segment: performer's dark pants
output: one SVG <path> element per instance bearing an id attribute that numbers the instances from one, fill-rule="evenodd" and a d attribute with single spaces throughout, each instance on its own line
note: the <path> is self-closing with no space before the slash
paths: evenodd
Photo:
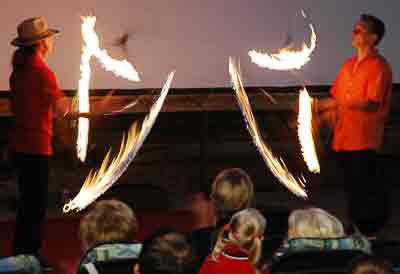
<path id="1" fill-rule="evenodd" d="M 377 155 L 375 150 L 362 150 L 358 151 L 345 151 L 335 152 L 339 167 L 343 172 L 344 184 L 344 188 L 347 194 L 349 215 L 353 223 L 365 234 L 374 234 L 382 227 L 387 220 L 388 216 L 388 201 L 384 183 L 377 178 Z"/>
<path id="2" fill-rule="evenodd" d="M 14 158 L 16 167 L 18 170 L 18 178 L 19 198 L 16 221 L 16 226 L 14 238 L 13 249 L 14 255 L 21 254 L 38 254 L 41 244 L 41 229 L 43 220 L 45 217 L 48 193 L 49 171 L 49 167 L 50 157 L 45 155 L 35 155 L 20 153 L 16 153 Z"/>

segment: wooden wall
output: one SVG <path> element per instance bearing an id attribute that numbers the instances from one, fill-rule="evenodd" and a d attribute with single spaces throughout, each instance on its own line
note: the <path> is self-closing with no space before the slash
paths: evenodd
<path id="1" fill-rule="evenodd" d="M 169 207 L 180 207 L 189 193 L 207 192 L 212 179 L 219 170 L 228 167 L 242 167 L 248 172 L 254 181 L 257 192 L 279 193 L 288 192 L 276 180 L 264 163 L 247 132 L 243 117 L 239 110 L 232 89 L 191 89 L 189 90 L 172 90 L 165 103 L 156 123 L 144 145 L 124 175 L 118 180 L 117 185 L 124 188 L 118 195 L 129 195 L 144 207 L 156 207 L 167 202 Z M 138 100 L 137 104 L 126 113 L 117 115 L 91 114 L 91 127 L 90 142 L 87 160 L 84 164 L 79 163 L 71 146 L 64 146 L 60 140 L 68 140 L 71 145 L 74 139 L 72 133 L 76 132 L 74 119 L 66 119 L 56 122 L 55 153 L 50 191 L 53 203 L 62 203 L 64 189 L 73 193 L 77 192 L 91 169 L 95 169 L 99 167 L 106 153 L 110 148 L 114 154 L 119 148 L 122 136 L 130 127 L 133 122 L 142 120 L 156 97 L 157 92 L 143 90 L 128 92 L 116 91 L 110 100 L 112 109 L 118 109 L 134 100 Z M 312 175 L 307 171 L 301 156 L 297 137 L 296 116 L 292 111 L 292 107 L 297 98 L 296 87 L 290 88 L 266 88 L 274 97 L 278 103 L 272 103 L 259 88 L 249 88 L 248 92 L 255 111 L 256 118 L 265 140 L 271 147 L 275 154 L 281 156 L 295 175 L 304 175 L 313 188 L 321 185 L 336 184 L 334 163 L 330 158 L 326 131 L 321 131 L 318 143 L 318 149 L 323 172 L 319 175 Z M 9 185 L 14 181 L 6 152 L 8 137 L 12 135 L 13 118 L 8 109 L 7 93 L 0 93 L 0 141 L 2 145 L 0 192 L 0 201 L 15 197 L 15 187 Z M 382 152 L 382 161 L 386 176 L 393 183 L 397 158 L 400 154 L 398 122 L 400 106 L 396 92 L 400 88 L 394 87 L 392 114 L 386 128 L 385 143 Z M 168 199 L 150 200 L 140 193 L 147 191 L 163 191 Z M 327 93 L 328 87 L 309 87 L 313 97 L 324 97 Z M 91 103 L 94 111 L 104 97 L 105 91 L 97 91 L 96 95 L 91 96 Z"/>

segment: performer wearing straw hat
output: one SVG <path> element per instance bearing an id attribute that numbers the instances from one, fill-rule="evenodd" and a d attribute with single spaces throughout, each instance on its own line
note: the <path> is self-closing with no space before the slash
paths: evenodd
<path id="1" fill-rule="evenodd" d="M 392 70 L 387 61 L 378 53 L 377 46 L 385 34 L 385 24 L 374 15 L 362 14 L 354 27 L 352 34 L 352 45 L 356 50 L 356 54 L 342 65 L 340 72 L 330 92 L 331 97 L 317 101 L 316 110 L 322 114 L 334 113 L 332 148 L 337 157 L 339 166 L 343 172 L 345 188 L 348 195 L 349 215 L 353 223 L 366 233 L 375 233 L 379 229 L 377 225 L 382 225 L 388 217 L 383 188 L 376 179 L 377 157 L 377 151 L 381 145 L 383 140 L 384 125 L 389 114 L 390 100 L 392 89 Z"/>
<path id="2" fill-rule="evenodd" d="M 60 32 L 54 29 L 49 29 L 44 17 L 36 17 L 25 20 L 19 24 L 17 31 L 18 35 L 11 43 L 16 49 L 12 58 L 12 73 L 10 77 L 11 103 L 11 109 L 15 116 L 15 133 L 12 140 L 15 162 L 18 172 L 19 201 L 13 247 L 13 255 L 24 254 L 33 254 L 37 256 L 41 245 L 41 225 L 44 218 L 47 204 L 49 173 L 49 163 L 52 152 L 52 139 L 53 131 L 52 124 L 53 114 L 65 114 L 68 108 L 65 100 L 61 100 L 64 96 L 58 85 L 55 74 L 46 64 L 46 60 L 53 49 L 53 37 Z"/>

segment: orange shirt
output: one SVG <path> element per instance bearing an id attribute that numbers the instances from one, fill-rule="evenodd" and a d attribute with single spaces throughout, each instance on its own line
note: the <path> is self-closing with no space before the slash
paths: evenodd
<path id="1" fill-rule="evenodd" d="M 370 112 L 345 108 L 341 108 L 337 114 L 338 119 L 334 129 L 334 133 L 332 147 L 334 151 L 375 150 L 379 148 L 383 140 L 384 125 L 390 110 L 390 100 L 392 89 L 392 71 L 390 66 L 383 57 L 375 52 L 366 57 L 357 64 L 357 58 L 353 57 L 349 59 L 343 64 L 338 76 L 330 92 L 332 96 L 340 102 L 362 101 L 363 102 L 371 101 L 379 104 L 378 110 Z"/>
<path id="2" fill-rule="evenodd" d="M 10 87 L 12 94 L 11 107 L 16 117 L 16 125 L 14 139 L 14 151 L 31 154 L 52 155 L 52 136 L 53 132 L 52 125 L 53 114 L 52 108 L 57 100 L 63 96 L 62 92 L 59 88 L 56 78 L 54 74 L 43 60 L 37 55 L 33 55 L 23 67 L 15 69 L 11 75 L 10 80 Z"/>

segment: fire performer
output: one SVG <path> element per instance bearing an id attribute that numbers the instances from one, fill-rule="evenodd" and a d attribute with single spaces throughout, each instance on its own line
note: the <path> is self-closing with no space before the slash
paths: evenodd
<path id="1" fill-rule="evenodd" d="M 64 94 L 60 89 L 55 74 L 46 63 L 46 59 L 53 49 L 53 37 L 60 31 L 49 29 L 44 17 L 36 17 L 25 20 L 19 24 L 17 30 L 18 36 L 11 43 L 16 49 L 12 58 L 12 73 L 10 77 L 11 103 L 11 109 L 15 116 L 15 133 L 13 137 L 14 157 L 18 173 L 19 202 L 16 221 L 16 227 L 13 246 L 13 255 L 24 254 L 32 254 L 37 256 L 41 245 L 41 225 L 44 218 L 47 204 L 50 159 L 52 154 L 52 138 L 53 132 L 52 123 L 53 115 L 64 115 L 68 109 L 67 100 L 63 100 Z"/>
<path id="2" fill-rule="evenodd" d="M 375 233 L 387 219 L 387 206 L 383 186 L 376 181 L 377 158 L 377 151 L 382 144 L 384 127 L 389 111 L 392 88 L 392 71 L 390 65 L 378 52 L 376 48 L 385 33 L 385 24 L 375 16 L 363 14 L 355 25 L 352 34 L 352 45 L 357 53 L 343 64 L 337 78 L 330 91 L 330 98 L 320 99 L 315 106 L 317 111 L 322 115 L 328 114 L 331 118 L 333 131 L 332 150 L 334 151 L 343 176 L 345 189 L 348 196 L 349 217 L 354 224 L 365 233 Z"/>

